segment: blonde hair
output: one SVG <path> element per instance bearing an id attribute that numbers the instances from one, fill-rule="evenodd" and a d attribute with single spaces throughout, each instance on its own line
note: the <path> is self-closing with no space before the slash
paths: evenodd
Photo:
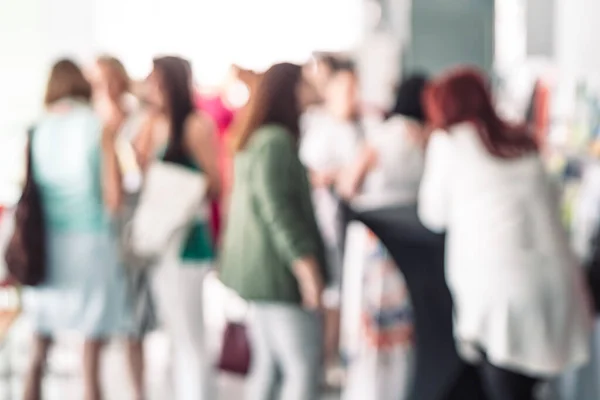
<path id="1" fill-rule="evenodd" d="M 97 58 L 96 63 L 97 61 L 98 66 L 106 70 L 107 73 L 110 80 L 114 80 L 118 86 L 120 91 L 124 94 L 130 92 L 131 88 L 131 81 L 126 69 L 120 60 L 112 56 L 105 55 Z"/>

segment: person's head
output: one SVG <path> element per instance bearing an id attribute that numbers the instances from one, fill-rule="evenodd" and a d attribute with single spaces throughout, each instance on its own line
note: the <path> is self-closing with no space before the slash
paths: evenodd
<path id="1" fill-rule="evenodd" d="M 352 119 L 356 116 L 358 105 L 358 78 L 354 66 L 351 62 L 343 63 L 340 62 L 332 72 L 325 90 L 325 106 L 330 113 L 337 118 L 344 120 L 348 120 Z"/>
<path id="2" fill-rule="evenodd" d="M 91 100 L 92 91 L 90 83 L 86 79 L 82 71 L 76 63 L 68 59 L 62 59 L 54 64 L 51 70 L 46 90 L 44 104 L 49 106 L 57 101 L 68 98 L 74 98 L 83 100 L 87 102 Z"/>
<path id="3" fill-rule="evenodd" d="M 95 95 L 105 96 L 112 101 L 117 102 L 121 100 L 124 95 L 130 92 L 130 78 L 123 64 L 117 58 L 110 56 L 101 56 L 96 61 L 96 67 L 92 79 L 92 83 Z"/>
<path id="4" fill-rule="evenodd" d="M 314 57 L 315 62 L 314 63 L 313 73 L 314 75 L 315 84 L 318 88 L 322 88 L 324 89 L 331 76 L 335 70 L 338 63 L 338 59 L 333 55 L 325 53 L 321 54 L 316 54 Z"/>
<path id="5" fill-rule="evenodd" d="M 426 118 L 422 98 L 429 79 L 423 74 L 414 74 L 402 81 L 397 91 L 395 103 L 392 109 L 388 115 L 390 117 L 397 115 L 409 118 L 421 124 L 425 124 Z"/>
<path id="6" fill-rule="evenodd" d="M 192 80 L 190 63 L 186 60 L 182 58 L 174 56 L 166 56 L 153 59 L 153 68 L 146 81 L 146 93 L 147 101 L 160 112 L 170 115 L 181 111 L 185 111 L 187 115 L 193 108 L 193 101 Z"/>
<path id="7" fill-rule="evenodd" d="M 244 148 L 253 133 L 260 127 L 267 124 L 277 124 L 284 127 L 297 139 L 299 135 L 299 119 L 301 114 L 309 105 L 313 89 L 309 83 L 304 79 L 302 67 L 288 63 L 281 63 L 271 67 L 262 75 L 254 91 L 251 96 L 241 129 L 236 140 L 235 147 L 237 151 Z"/>
<path id="8" fill-rule="evenodd" d="M 433 81 L 426 89 L 424 97 L 426 112 L 429 119 L 435 127 L 447 130 L 458 124 L 470 123 L 475 126 L 483 143 L 491 155 L 502 158 L 512 158 L 537 150 L 537 145 L 527 129 L 521 126 L 516 127 L 511 126 L 500 118 L 496 112 L 493 105 L 490 90 L 483 73 L 473 68 L 457 68 Z"/>
<path id="9" fill-rule="evenodd" d="M 194 110 L 191 69 L 189 62 L 181 58 L 172 56 L 168 56 L 153 59 L 153 69 L 147 81 L 148 87 L 148 102 L 153 107 L 168 118 L 170 122 L 170 140 L 165 155 L 165 160 L 178 162 L 182 160 L 186 152 L 183 143 L 184 128 L 187 118 Z"/>

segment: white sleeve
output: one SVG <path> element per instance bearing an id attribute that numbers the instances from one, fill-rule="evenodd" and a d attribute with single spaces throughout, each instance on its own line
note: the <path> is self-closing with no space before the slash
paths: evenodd
<path id="1" fill-rule="evenodd" d="M 450 179 L 452 175 L 452 158 L 451 139 L 448 134 L 442 131 L 437 131 L 432 134 L 427 148 L 424 173 L 420 188 L 418 208 L 419 217 L 422 223 L 429 229 L 435 232 L 441 232 L 445 231 L 448 221 L 448 212 L 450 196 Z"/>

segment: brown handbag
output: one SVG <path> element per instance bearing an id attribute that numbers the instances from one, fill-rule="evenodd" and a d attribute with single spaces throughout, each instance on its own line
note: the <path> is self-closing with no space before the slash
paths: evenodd
<path id="1" fill-rule="evenodd" d="M 46 273 L 46 246 L 45 225 L 40 192 L 33 176 L 32 161 L 32 145 L 33 129 L 30 129 L 27 153 L 26 181 L 22 194 L 15 211 L 15 226 L 13 234 L 8 244 L 5 254 L 5 259 L 9 273 L 20 285 L 31 286 L 37 286 L 44 281 Z"/>
<path id="2" fill-rule="evenodd" d="M 223 337 L 222 347 L 218 367 L 221 371 L 237 375 L 246 376 L 250 370 L 251 358 L 251 350 L 247 330 L 245 324 L 230 321 L 227 324 Z"/>

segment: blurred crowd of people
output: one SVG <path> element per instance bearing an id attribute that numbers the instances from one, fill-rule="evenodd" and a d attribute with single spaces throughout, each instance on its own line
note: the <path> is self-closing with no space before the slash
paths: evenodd
<path id="1" fill-rule="evenodd" d="M 532 400 L 537 386 L 589 361 L 592 318 L 582 272 L 569 247 L 552 184 L 546 175 L 535 136 L 524 126 L 509 125 L 495 111 L 487 77 L 475 68 L 458 68 L 438 76 L 410 75 L 401 82 L 391 110 L 377 110 L 360 103 L 359 75 L 350 59 L 321 53 L 309 65 L 277 64 L 263 73 L 234 69 L 235 80 L 244 84 L 250 96 L 246 105 L 231 104 L 225 89 L 208 95 L 196 89 L 189 62 L 173 55 L 154 59 L 151 75 L 135 85 L 118 59 L 102 56 L 85 72 L 71 60 L 58 61 L 52 68 L 44 101 L 46 110 L 29 132 L 31 176 L 41 191 L 47 241 L 47 269 L 45 282 L 31 289 L 26 311 L 35 324 L 34 354 L 26 382 L 25 400 L 40 400 L 46 357 L 58 332 L 74 329 L 85 337 L 83 359 L 86 400 L 100 400 L 99 364 L 104 344 L 112 338 L 127 338 L 129 367 L 136 400 L 145 400 L 143 339 L 160 325 L 169 335 L 172 345 L 174 400 L 217 399 L 214 361 L 209 358 L 203 317 L 204 301 L 203 281 L 208 271 L 216 267 L 221 282 L 249 304 L 247 320 L 251 357 L 246 399 L 318 400 L 325 372 L 346 367 L 345 399 L 400 399 L 408 396 L 412 373 L 414 338 L 412 305 L 403 275 L 381 242 L 367 227 L 350 223 L 348 212 L 416 204 L 421 223 L 433 232 L 446 233 L 446 280 L 454 302 L 454 334 L 460 355 L 479 369 L 489 400 Z M 131 265 L 121 248 L 126 229 L 144 195 L 145 174 L 157 163 L 172 164 L 202 176 L 206 184 L 204 198 L 190 218 L 181 225 L 162 254 L 145 267 Z M 354 294 L 345 281 L 357 249 L 369 247 L 373 254 L 360 278 L 362 287 L 356 310 L 358 345 L 344 342 L 342 311 Z M 360 365 L 349 360 L 350 355 L 386 353 L 386 359 Z M 380 368 L 399 364 L 392 375 Z M 170 210 L 156 209 L 156 215 L 171 216 Z"/>

